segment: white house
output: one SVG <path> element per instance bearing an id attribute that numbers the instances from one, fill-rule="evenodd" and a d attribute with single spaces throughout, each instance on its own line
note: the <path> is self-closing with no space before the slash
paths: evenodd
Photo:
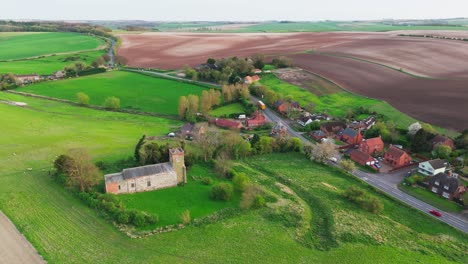
<path id="1" fill-rule="evenodd" d="M 419 163 L 418 172 L 424 175 L 431 176 L 437 175 L 439 173 L 444 173 L 448 165 L 447 161 L 446 160 L 438 159 L 433 159 L 435 160 L 431 160 Z"/>

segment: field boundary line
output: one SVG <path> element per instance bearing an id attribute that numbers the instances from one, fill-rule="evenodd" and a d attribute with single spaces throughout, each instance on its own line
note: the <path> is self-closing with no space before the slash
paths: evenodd
<path id="1" fill-rule="evenodd" d="M 158 117 L 175 120 L 180 120 L 179 116 L 173 115 L 168 115 L 156 113 L 149 112 L 139 111 L 124 109 L 111 109 L 100 106 L 92 105 L 83 105 L 69 100 L 61 99 L 40 95 L 35 94 L 16 91 L 10 90 L 3 91 L 3 92 L 20 95 L 30 97 L 46 100 L 64 103 L 74 106 L 78 107 L 82 107 L 96 110 L 112 112 L 116 112 L 130 114 L 145 116 L 149 116 Z"/>

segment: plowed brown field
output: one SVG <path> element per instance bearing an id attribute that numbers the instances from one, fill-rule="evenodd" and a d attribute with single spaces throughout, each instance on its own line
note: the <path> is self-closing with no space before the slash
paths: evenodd
<path id="1" fill-rule="evenodd" d="M 161 33 L 127 34 L 119 36 L 124 40 L 118 54 L 125 56 L 129 61 L 129 66 L 169 69 L 180 68 L 184 65 L 194 65 L 204 62 L 209 57 L 217 58 L 233 56 L 243 57 L 259 53 L 271 55 L 286 54 L 294 59 L 295 65 L 316 73 L 337 82 L 347 89 L 362 95 L 385 100 L 400 110 L 418 119 L 444 127 L 460 130 L 468 128 L 468 42 L 425 38 L 401 37 L 397 34 L 420 33 L 412 32 L 396 31 L 398 32 L 372 33 L 329 32 L 323 33 L 253 34 L 230 34 Z M 383 64 L 415 74 L 445 79 L 426 79 L 413 77 L 377 64 L 341 57 L 348 56 Z M 340 55 L 336 57 L 317 54 L 293 54 L 307 50 L 312 50 Z M 449 34 L 442 32 L 424 32 L 433 35 Z M 463 37 L 467 34 L 462 32 L 459 36 Z M 450 32 L 451 36 L 458 33 Z"/>

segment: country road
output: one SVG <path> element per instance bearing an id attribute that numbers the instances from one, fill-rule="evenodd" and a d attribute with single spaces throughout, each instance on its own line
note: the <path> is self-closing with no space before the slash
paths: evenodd
<path id="1" fill-rule="evenodd" d="M 407 170 L 397 172 L 390 174 L 371 174 L 358 170 L 352 173 L 354 176 L 366 182 L 372 186 L 410 206 L 417 209 L 426 214 L 448 224 L 449 225 L 466 233 L 468 233 L 468 222 L 465 220 L 455 215 L 438 209 L 416 198 L 405 193 L 398 189 L 397 185 L 390 180 L 389 179 L 407 171 Z M 281 122 L 292 136 L 297 137 L 305 144 L 312 144 L 312 143 L 292 128 L 276 113 L 267 107 L 263 112 L 266 118 L 271 122 L 276 123 Z M 187 81 L 187 79 L 172 76 L 162 73 L 158 73 L 142 70 L 130 70 L 136 72 L 142 72 L 173 79 Z M 428 212 L 433 209 L 436 209 L 442 213 L 442 217 L 436 217 Z M 220 87 L 220 85 L 205 82 L 189 81 L 191 82 Z M 259 99 L 251 95 L 251 99 L 256 103 L 260 100 Z M 337 163 L 329 162 L 329 165 L 339 167 Z"/>
<path id="2" fill-rule="evenodd" d="M 41 264 L 46 262 L 42 258 L 36 251 L 34 248 L 26 239 L 16 228 L 12 222 L 0 211 L 0 263 L 17 264 L 23 263 L 34 264 Z"/>

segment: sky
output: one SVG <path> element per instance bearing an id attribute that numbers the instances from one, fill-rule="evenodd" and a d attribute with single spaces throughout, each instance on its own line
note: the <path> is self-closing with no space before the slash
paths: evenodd
<path id="1" fill-rule="evenodd" d="M 468 0 L 127 0 L 3 0 L 0 9 L 0 19 L 32 19 L 55 20 L 137 20 L 160 21 L 255 21 L 278 20 L 312 21 L 327 20 L 372 20 L 393 18 L 398 19 L 418 19 L 468 17 Z"/>

